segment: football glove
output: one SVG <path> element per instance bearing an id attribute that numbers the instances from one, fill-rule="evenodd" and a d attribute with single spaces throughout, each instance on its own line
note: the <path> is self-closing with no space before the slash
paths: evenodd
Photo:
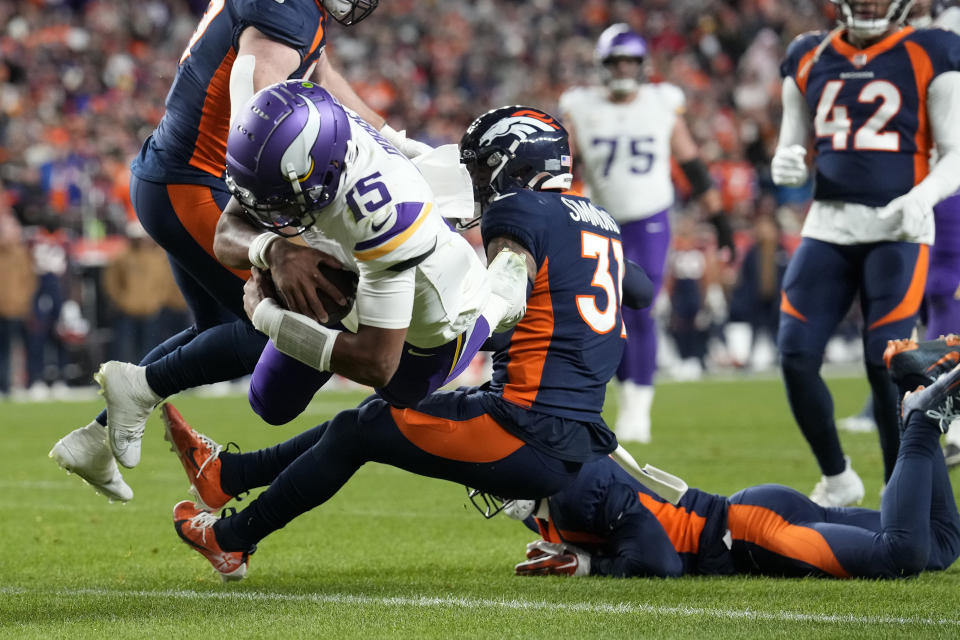
<path id="1" fill-rule="evenodd" d="M 777 149 L 771 163 L 771 176 L 774 183 L 779 186 L 796 187 L 805 184 L 809 175 L 805 160 L 806 148 L 802 145 L 792 145 Z"/>
<path id="2" fill-rule="evenodd" d="M 551 543 L 540 540 L 535 542 L 528 544 L 526 553 L 528 560 L 515 566 L 515 574 L 521 576 L 540 576 L 549 575 L 572 576 L 584 576 L 590 574 L 590 556 L 587 552 L 572 545 L 561 543 Z"/>
<path id="3" fill-rule="evenodd" d="M 907 193 L 893 200 L 879 212 L 878 217 L 882 219 L 893 219 L 894 222 L 899 221 L 902 239 L 915 239 L 923 235 L 926 230 L 932 225 L 933 205 L 921 190 L 915 188 Z"/>
<path id="4" fill-rule="evenodd" d="M 411 159 L 432 151 L 433 147 L 422 142 L 406 137 L 406 130 L 397 131 L 385 123 L 380 130 L 381 135 L 391 143 L 407 157 Z"/>

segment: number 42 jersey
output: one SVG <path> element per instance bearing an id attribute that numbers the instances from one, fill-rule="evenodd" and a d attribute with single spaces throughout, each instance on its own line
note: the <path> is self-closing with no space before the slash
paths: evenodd
<path id="1" fill-rule="evenodd" d="M 816 179 L 815 200 L 862 204 L 871 207 L 881 207 L 907 192 L 929 174 L 933 134 L 937 125 L 954 127 L 955 123 L 930 123 L 928 116 L 928 87 L 937 77 L 946 72 L 960 70 L 960 37 L 946 30 L 905 27 L 865 49 L 857 49 L 842 39 L 843 34 L 811 33 L 800 35 L 791 44 L 781 68 L 781 76 L 794 79 L 803 96 L 814 123 Z"/>

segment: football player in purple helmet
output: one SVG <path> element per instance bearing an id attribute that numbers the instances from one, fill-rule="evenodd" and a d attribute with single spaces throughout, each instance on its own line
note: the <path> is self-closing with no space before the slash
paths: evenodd
<path id="1" fill-rule="evenodd" d="M 242 289 L 249 272 L 226 267 L 213 257 L 213 230 L 231 195 L 223 181 L 228 130 L 240 107 L 259 89 L 287 78 L 312 78 L 364 118 L 408 155 L 416 155 L 430 148 L 394 130 L 356 95 L 341 74 L 332 67 L 325 52 L 331 15 L 344 24 L 356 24 L 376 8 L 377 0 L 212 0 L 180 57 L 175 78 L 166 99 L 164 116 L 131 165 L 131 199 L 144 229 L 167 251 L 177 282 L 192 312 L 195 324 L 156 347 L 138 365 L 112 361 L 103 364 L 97 375 L 108 408 L 87 425 L 75 430 L 55 444 L 49 455 L 62 467 L 75 473 L 111 500 L 128 501 L 134 494 L 121 476 L 117 463 L 130 468 L 139 462 L 142 436 L 148 415 L 161 398 L 204 384 L 230 380 L 250 374 L 266 341 L 250 324 L 243 311 Z M 317 283 L 325 291 L 330 283 Z"/>

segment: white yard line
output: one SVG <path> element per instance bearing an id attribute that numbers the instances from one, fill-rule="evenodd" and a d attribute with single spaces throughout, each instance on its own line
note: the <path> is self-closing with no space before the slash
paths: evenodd
<path id="1" fill-rule="evenodd" d="M 495 608 L 514 610 L 550 611 L 557 610 L 616 615 L 631 614 L 666 615 L 684 618 L 699 617 L 719 619 L 871 625 L 915 625 L 945 627 L 960 627 L 960 619 L 941 619 L 909 617 L 809 614 L 785 611 L 767 612 L 744 609 L 722 609 L 679 606 L 675 607 L 624 603 L 612 604 L 581 602 L 553 602 L 510 599 L 484 599 L 445 597 L 379 597 L 345 594 L 289 594 L 254 591 L 246 592 L 231 591 L 227 592 L 180 590 L 136 590 L 90 589 L 39 590 L 11 587 L 0 587 L 0 594 L 9 595 L 70 596 L 160 598 L 191 600 L 220 600 L 262 602 L 283 602 L 370 606 L 396 606 L 400 607 L 486 609 Z"/>

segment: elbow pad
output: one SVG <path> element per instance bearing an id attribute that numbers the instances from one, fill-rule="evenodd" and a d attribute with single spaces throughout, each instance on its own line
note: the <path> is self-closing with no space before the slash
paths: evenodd
<path id="1" fill-rule="evenodd" d="M 625 262 L 625 271 L 622 283 L 622 305 L 628 308 L 637 309 L 648 307 L 653 302 L 654 294 L 653 283 L 642 268 L 628 258 Z"/>

